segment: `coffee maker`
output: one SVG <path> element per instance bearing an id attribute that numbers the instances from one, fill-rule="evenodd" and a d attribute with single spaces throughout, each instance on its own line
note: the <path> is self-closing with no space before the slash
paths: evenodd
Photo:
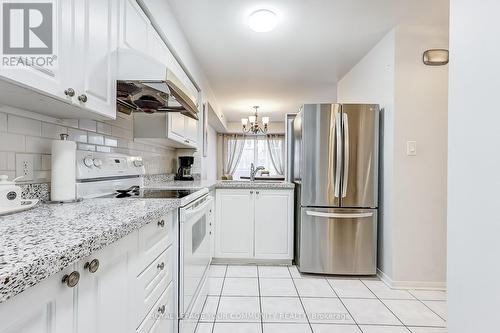
<path id="1" fill-rule="evenodd" d="M 191 173 L 191 168 L 194 162 L 194 157 L 190 156 L 179 156 L 179 167 L 177 173 L 174 180 L 190 181 L 194 180 L 194 179 Z"/>

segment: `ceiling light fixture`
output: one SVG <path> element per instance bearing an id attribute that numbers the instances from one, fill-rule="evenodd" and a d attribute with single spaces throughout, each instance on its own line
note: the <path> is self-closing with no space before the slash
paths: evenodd
<path id="1" fill-rule="evenodd" d="M 247 117 L 249 118 L 242 118 L 241 120 L 243 133 L 247 134 L 263 134 L 267 133 L 268 129 L 269 117 L 262 117 L 262 127 L 259 125 L 257 112 L 259 108 L 259 106 L 254 106 L 255 112 L 256 113 L 252 116 Z M 248 123 L 251 125 L 247 128 Z"/>
<path id="2" fill-rule="evenodd" d="M 276 14 L 270 10 L 264 9 L 259 10 L 255 11 L 250 15 L 249 20 L 249 26 L 253 31 L 258 32 L 268 32 L 274 30 L 277 25 L 278 19 Z"/>

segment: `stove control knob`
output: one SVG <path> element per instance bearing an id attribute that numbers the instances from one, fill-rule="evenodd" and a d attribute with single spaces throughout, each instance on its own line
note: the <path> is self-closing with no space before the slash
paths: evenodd
<path id="1" fill-rule="evenodd" d="M 133 163 L 135 167 L 142 167 L 143 165 L 143 161 L 141 160 L 135 160 Z"/>
<path id="2" fill-rule="evenodd" d="M 94 163 L 92 159 L 93 158 L 87 157 L 85 157 L 83 161 L 84 165 L 90 168 L 91 167 L 95 164 Z"/>
<path id="3" fill-rule="evenodd" d="M 93 163 L 95 167 L 101 167 L 103 163 L 101 159 L 97 159 L 97 158 L 93 160 Z"/>

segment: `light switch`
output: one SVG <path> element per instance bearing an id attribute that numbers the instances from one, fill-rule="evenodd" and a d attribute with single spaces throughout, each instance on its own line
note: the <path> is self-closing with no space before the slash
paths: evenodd
<path id="1" fill-rule="evenodd" d="M 417 142 L 415 141 L 407 141 L 407 155 L 410 156 L 416 156 L 417 154 Z"/>

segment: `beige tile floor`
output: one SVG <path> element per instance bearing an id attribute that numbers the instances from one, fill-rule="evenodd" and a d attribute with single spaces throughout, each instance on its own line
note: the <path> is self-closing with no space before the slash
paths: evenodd
<path id="1" fill-rule="evenodd" d="M 446 293 L 442 291 L 422 290 L 400 290 L 392 289 L 376 278 L 341 278 L 301 275 L 295 266 L 259 266 L 213 265 L 210 270 L 209 285 L 209 293 L 197 326 L 197 333 L 370 333 L 446 333 Z"/>

